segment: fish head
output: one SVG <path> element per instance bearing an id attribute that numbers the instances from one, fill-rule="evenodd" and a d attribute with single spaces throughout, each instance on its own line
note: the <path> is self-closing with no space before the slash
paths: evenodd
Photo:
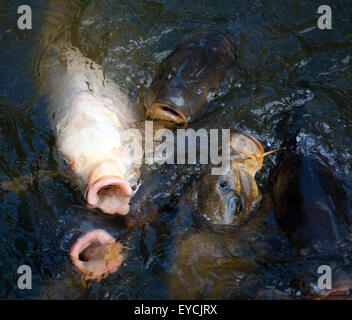
<path id="1" fill-rule="evenodd" d="M 147 91 L 145 97 L 145 104 L 147 111 L 147 117 L 156 120 L 166 120 L 178 124 L 186 124 L 193 121 L 199 117 L 202 110 L 203 106 L 209 102 L 217 96 L 217 87 L 216 80 L 207 75 L 197 77 L 193 74 L 201 67 L 199 62 L 194 64 L 187 64 L 187 61 L 184 61 L 184 69 L 178 71 L 176 67 L 169 70 L 164 69 L 158 72 L 151 87 Z"/>
<path id="2" fill-rule="evenodd" d="M 167 120 L 177 124 L 186 124 L 199 118 L 208 110 L 204 106 L 209 106 L 209 102 L 216 98 L 225 70 L 236 61 L 236 50 L 232 39 L 226 33 L 212 33 L 204 32 L 198 33 L 178 45 L 172 53 L 161 63 L 145 96 L 144 101 L 148 117 L 154 120 Z"/>
<path id="3" fill-rule="evenodd" d="M 226 174 L 221 176 L 208 174 L 201 177 L 194 190 L 194 202 L 202 217 L 213 224 L 228 225 L 239 224 L 247 219 L 251 210 L 257 203 L 260 199 L 257 185 L 253 177 L 249 175 L 246 171 L 240 170 L 229 170 Z"/>
<path id="4" fill-rule="evenodd" d="M 192 201 L 205 219 L 214 224 L 221 224 L 226 225 L 239 223 L 246 221 L 252 211 L 259 203 L 261 199 L 261 195 L 255 179 L 256 172 L 262 168 L 263 158 L 276 150 L 264 153 L 264 149 L 259 141 L 251 135 L 239 130 L 231 130 L 230 144 L 231 150 L 231 165 L 228 171 L 223 175 L 211 175 L 210 173 L 202 176 L 194 188 L 192 193 L 193 197 Z"/>
<path id="5" fill-rule="evenodd" d="M 70 251 L 71 261 L 78 271 L 82 273 L 82 282 L 85 287 L 85 281 L 92 279 L 100 280 L 117 271 L 124 259 L 124 255 L 122 251 L 125 247 L 107 232 L 101 229 L 94 229 L 81 235 L 72 245 Z"/>

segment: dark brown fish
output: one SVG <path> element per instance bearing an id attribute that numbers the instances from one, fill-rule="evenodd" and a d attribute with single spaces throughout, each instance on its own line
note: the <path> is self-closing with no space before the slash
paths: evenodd
<path id="1" fill-rule="evenodd" d="M 207 30 L 196 33 L 177 45 L 173 52 L 161 63 L 145 96 L 145 105 L 147 112 L 147 117 L 155 120 L 160 119 L 169 121 L 179 124 L 186 124 L 200 118 L 202 114 L 206 111 L 204 107 L 209 101 L 215 98 L 220 87 L 225 70 L 234 65 L 236 58 L 236 50 L 234 40 L 232 36 L 229 32 L 220 30 Z"/>
<path id="2" fill-rule="evenodd" d="M 274 170 L 269 180 L 269 188 L 273 202 L 276 220 L 279 226 L 284 230 L 291 241 L 294 248 L 299 249 L 325 251 L 332 248 L 342 241 L 346 235 L 347 229 L 350 224 L 347 213 L 347 196 L 337 177 L 336 173 L 326 164 L 315 158 L 306 156 L 300 153 L 289 152 L 284 154 L 278 165 Z"/>
<path id="3" fill-rule="evenodd" d="M 276 150 L 265 153 L 261 144 L 256 138 L 244 132 L 237 130 L 232 130 L 230 139 L 232 158 L 231 167 L 225 175 L 216 175 L 206 174 L 202 176 L 198 182 L 194 185 L 189 194 L 189 198 L 195 212 L 201 217 L 212 224 L 229 225 L 238 224 L 247 220 L 250 213 L 260 201 L 261 197 L 255 178 L 256 172 L 260 170 L 265 156 Z"/>
<path id="4" fill-rule="evenodd" d="M 228 299 L 239 298 L 244 274 L 248 275 L 259 272 L 253 262 L 253 257 L 251 253 L 246 253 L 246 257 L 242 257 L 234 248 L 239 248 L 239 244 L 233 234 L 220 235 L 213 232 L 199 232 L 187 230 L 185 233 L 181 234 L 175 245 L 177 249 L 174 256 L 173 267 L 168 273 L 167 280 L 171 299 Z"/>

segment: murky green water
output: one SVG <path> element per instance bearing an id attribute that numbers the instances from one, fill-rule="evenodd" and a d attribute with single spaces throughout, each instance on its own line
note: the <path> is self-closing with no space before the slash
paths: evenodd
<path id="1" fill-rule="evenodd" d="M 33 11 L 33 30 L 20 31 L 17 27 L 17 9 L 21 2 L 0 0 L 0 201 L 0 297 L 14 299 L 56 298 L 123 299 L 212 298 L 307 298 L 307 286 L 316 285 L 318 265 L 329 264 L 336 270 L 352 271 L 350 243 L 346 242 L 336 253 L 302 257 L 296 255 L 285 235 L 276 224 L 272 212 L 262 210 L 251 224 L 236 233 L 222 236 L 216 233 L 198 233 L 182 201 L 192 176 L 200 168 L 192 166 L 143 167 L 144 184 L 134 199 L 134 210 L 146 206 L 147 198 L 157 210 L 158 218 L 124 238 L 123 242 L 131 248 L 125 264 L 118 272 L 99 282 L 90 282 L 86 289 L 81 284 L 79 274 L 74 270 L 68 255 L 73 236 L 93 227 L 105 229 L 118 238 L 127 230 L 120 218 L 108 218 L 84 209 L 77 190 L 58 169 L 54 138 L 45 112 L 46 104 L 36 85 L 34 77 L 41 33 L 48 5 L 37 1 L 26 1 Z M 195 123 L 192 127 L 219 128 L 239 128 L 254 134 L 267 150 L 281 145 L 285 129 L 290 126 L 301 128 L 300 145 L 306 155 L 317 156 L 322 155 L 336 172 L 348 197 L 350 212 L 352 204 L 352 1 L 336 1 L 332 4 L 333 30 L 318 30 L 317 25 L 319 1 L 113 1 L 77 1 L 78 14 L 68 21 L 67 36 L 85 55 L 102 65 L 107 75 L 113 79 L 134 99 L 143 95 L 158 64 L 184 35 L 199 27 L 217 26 L 236 30 L 239 52 L 238 67 L 227 75 L 215 112 Z M 33 290 L 17 289 L 17 267 L 23 264 L 31 265 L 33 275 Z M 264 191 L 268 177 L 276 162 L 273 156 L 265 160 L 264 167 L 257 177 Z"/>

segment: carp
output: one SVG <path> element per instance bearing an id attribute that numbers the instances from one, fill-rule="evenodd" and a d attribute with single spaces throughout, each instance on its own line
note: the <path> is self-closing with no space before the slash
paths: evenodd
<path id="1" fill-rule="evenodd" d="M 152 82 L 144 97 L 144 101 L 147 117 L 155 120 L 159 119 L 168 121 L 175 124 L 185 124 L 195 121 L 208 111 L 204 106 L 216 97 L 226 70 L 235 64 L 237 55 L 234 38 L 230 32 L 221 30 L 203 30 L 195 33 L 176 46 L 173 52 L 159 65 Z"/>
<path id="2" fill-rule="evenodd" d="M 80 188 L 89 207 L 99 209 L 107 214 L 115 214 L 126 215 L 130 209 L 129 202 L 134 193 L 133 187 L 138 184 L 140 163 L 136 159 L 136 149 L 142 142 L 139 130 L 130 131 L 143 119 L 142 111 L 132 103 L 113 81 L 106 78 L 100 66 L 84 56 L 78 49 L 73 47 L 62 30 L 66 30 L 72 8 L 70 3 L 53 1 L 45 24 L 42 42 L 43 52 L 38 70 L 40 88 L 47 97 L 48 115 L 56 140 L 56 147 L 60 155 L 68 164 L 70 171 L 70 177 L 74 184 Z M 73 244 L 70 250 L 71 259 L 76 268 L 84 275 L 85 279 L 100 279 L 108 274 L 116 271 L 122 262 L 122 244 L 105 231 L 97 228 L 83 234 Z M 78 14 L 80 7 L 75 8 L 75 13 Z"/>
<path id="3" fill-rule="evenodd" d="M 227 225 L 238 224 L 245 222 L 255 207 L 259 204 L 261 197 L 255 178 L 256 172 L 262 168 L 263 160 L 264 157 L 276 151 L 274 150 L 264 153 L 264 149 L 259 141 L 251 135 L 239 130 L 232 130 L 230 136 L 230 145 L 232 156 L 230 168 L 225 175 L 216 175 L 206 174 L 202 175 L 197 183 L 191 189 L 188 196 L 190 202 L 196 215 L 213 224 Z"/>

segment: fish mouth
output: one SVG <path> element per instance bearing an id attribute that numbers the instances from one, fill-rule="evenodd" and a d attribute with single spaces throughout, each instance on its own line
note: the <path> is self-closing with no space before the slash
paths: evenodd
<path id="1" fill-rule="evenodd" d="M 108 259 L 105 249 L 114 244 L 116 240 L 104 230 L 97 229 L 92 231 L 91 231 L 84 234 L 77 239 L 71 247 L 70 254 L 72 262 L 79 271 L 85 275 L 87 275 L 92 279 L 99 279 L 108 274 L 117 271 L 122 262 L 122 256 L 118 255 L 112 259 Z"/>
<path id="2" fill-rule="evenodd" d="M 231 136 L 231 145 L 233 149 L 241 153 L 256 154 L 262 154 L 264 151 L 262 145 L 256 138 L 249 134 L 241 130 L 235 130 L 233 134 Z M 252 144 L 249 143 L 250 140 Z"/>
<path id="3" fill-rule="evenodd" d="M 125 177 L 119 176 L 104 176 L 89 184 L 87 189 L 86 196 L 86 200 L 90 206 L 101 209 L 104 213 L 111 214 L 116 214 L 125 215 L 130 211 L 129 202 L 133 194 L 132 188 L 130 186 L 128 182 Z"/>
<path id="4" fill-rule="evenodd" d="M 172 122 L 178 124 L 187 124 L 187 118 L 185 114 L 172 105 L 168 103 L 160 102 L 154 102 L 149 109 L 147 113 L 147 116 L 153 119 L 160 120 L 164 120 Z"/>
<path id="5" fill-rule="evenodd" d="M 234 217 L 238 217 L 242 216 L 245 212 L 244 207 L 244 202 L 242 198 L 236 195 L 230 194 L 230 195 L 226 197 L 226 211 L 232 218 Z"/>

